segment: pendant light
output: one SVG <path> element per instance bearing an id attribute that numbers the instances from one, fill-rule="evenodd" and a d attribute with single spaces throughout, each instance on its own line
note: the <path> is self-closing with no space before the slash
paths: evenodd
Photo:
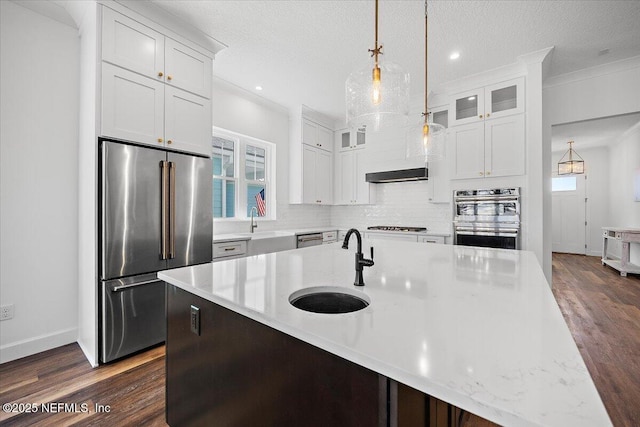
<path id="1" fill-rule="evenodd" d="M 350 74 L 346 81 L 345 87 L 346 113 L 347 126 L 351 128 L 359 127 L 366 125 L 368 130 L 376 131 L 384 128 L 401 127 L 405 125 L 409 110 L 409 74 L 396 64 L 381 59 L 383 46 L 378 44 L 378 0 L 375 0 L 375 40 L 374 49 L 369 49 L 374 63 Z"/>
<path id="2" fill-rule="evenodd" d="M 424 4 L 425 12 L 425 80 L 424 103 L 424 110 L 421 115 L 421 119 L 417 125 L 412 126 L 408 129 L 407 140 L 407 157 L 411 157 L 424 156 L 425 162 L 429 161 L 442 160 L 445 154 L 445 143 L 446 131 L 445 127 L 432 121 L 431 113 L 428 110 L 428 18 L 427 3 L 426 0 Z"/>
<path id="3" fill-rule="evenodd" d="M 575 141 L 568 141 L 569 149 L 563 156 L 558 163 L 558 175 L 577 174 L 584 174 L 584 160 L 572 149 L 572 145 Z M 568 156 L 567 160 L 564 159 Z M 578 158 L 576 160 L 574 156 Z"/>

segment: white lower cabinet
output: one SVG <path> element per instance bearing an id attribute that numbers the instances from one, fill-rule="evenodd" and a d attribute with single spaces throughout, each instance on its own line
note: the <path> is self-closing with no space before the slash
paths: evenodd
<path id="1" fill-rule="evenodd" d="M 211 100 L 187 92 L 107 63 L 102 64 L 102 108 L 101 135 L 146 144 L 206 155 L 210 156 Z"/>
<path id="2" fill-rule="evenodd" d="M 325 205 L 333 203 L 333 180 L 332 154 L 329 152 L 302 143 L 302 202 L 308 204 L 320 204 Z"/>
<path id="3" fill-rule="evenodd" d="M 405 235 L 401 234 L 383 233 L 367 232 L 365 234 L 365 238 L 369 240 L 390 240 L 399 241 L 418 242 L 418 237 L 414 234 L 409 234 Z"/>
<path id="4" fill-rule="evenodd" d="M 370 183 L 366 182 L 365 177 L 365 171 L 363 158 L 367 150 L 352 150 L 337 153 L 336 158 L 336 179 L 334 192 L 335 196 L 335 204 L 344 205 L 360 205 L 374 203 L 375 199 Z"/>
<path id="5" fill-rule="evenodd" d="M 421 236 L 419 237 L 418 238 L 418 242 L 423 243 L 427 243 L 444 244 L 446 239 L 442 236 Z"/>
<path id="6" fill-rule="evenodd" d="M 215 261 L 223 259 L 230 259 L 247 255 L 247 243 L 246 239 L 241 241 L 233 241 L 227 242 L 213 243 L 213 260 Z"/>
<path id="7" fill-rule="evenodd" d="M 452 165 L 453 173 L 452 179 L 462 179 L 522 175 L 525 171 L 525 128 L 524 113 L 450 128 L 450 136 L 453 147 Z"/>

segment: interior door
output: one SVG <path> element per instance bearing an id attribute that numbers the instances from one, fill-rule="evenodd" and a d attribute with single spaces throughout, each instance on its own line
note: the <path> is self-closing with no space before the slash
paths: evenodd
<path id="1" fill-rule="evenodd" d="M 102 280 L 157 271 L 166 268 L 166 262 L 161 259 L 161 175 L 160 162 L 167 158 L 164 151 L 113 142 L 103 141 L 102 146 L 101 202 L 102 206 L 101 216 L 102 238 Z"/>
<path id="2" fill-rule="evenodd" d="M 170 163 L 171 215 L 170 227 L 173 243 L 169 245 L 170 256 L 167 262 L 167 268 L 175 268 L 188 265 L 210 262 L 212 258 L 212 219 L 213 215 L 212 204 L 212 181 L 211 177 L 212 165 L 212 159 L 177 153 L 167 153 L 167 159 Z"/>
<path id="3" fill-rule="evenodd" d="M 552 248 L 553 252 L 584 254 L 586 253 L 585 243 L 586 229 L 585 215 L 586 213 L 586 175 L 575 175 L 569 176 L 553 177 L 554 181 L 554 190 L 552 193 Z M 561 187 L 560 184 L 566 184 Z"/>

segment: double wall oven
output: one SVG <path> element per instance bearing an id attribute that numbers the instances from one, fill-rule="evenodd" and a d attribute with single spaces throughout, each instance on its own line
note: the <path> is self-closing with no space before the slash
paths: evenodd
<path id="1" fill-rule="evenodd" d="M 470 190 L 458 190 L 454 192 L 454 243 L 460 245 L 488 247 L 510 249 L 520 249 L 520 188 L 502 188 L 498 189 Z"/>

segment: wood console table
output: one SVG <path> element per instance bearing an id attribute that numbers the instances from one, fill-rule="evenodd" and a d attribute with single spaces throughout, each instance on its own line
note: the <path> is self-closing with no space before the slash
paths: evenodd
<path id="1" fill-rule="evenodd" d="M 608 265 L 619 271 L 621 276 L 625 277 L 629 273 L 640 274 L 640 266 L 630 263 L 630 243 L 640 243 L 640 228 L 625 228 L 603 227 L 603 242 L 602 265 Z M 607 258 L 607 248 L 609 239 L 614 239 L 622 242 L 622 252 L 620 260 Z"/>

